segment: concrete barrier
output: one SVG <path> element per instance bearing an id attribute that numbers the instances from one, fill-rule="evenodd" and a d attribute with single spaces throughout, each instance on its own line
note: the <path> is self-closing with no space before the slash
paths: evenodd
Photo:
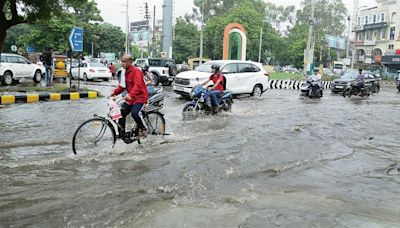
<path id="1" fill-rule="evenodd" d="M 270 89 L 285 89 L 298 90 L 302 87 L 301 86 L 305 81 L 286 80 L 271 80 L 269 81 Z M 327 81 L 323 81 L 322 83 L 324 87 L 324 89 L 330 89 L 331 83 L 333 82 Z"/>
<path id="2" fill-rule="evenodd" d="M 47 92 L 39 93 L 31 93 L 19 95 L 1 95 L 0 98 L 0 104 L 26 103 L 32 103 L 40 101 L 48 101 L 71 100 L 75 100 L 83 98 L 90 98 L 88 99 L 96 98 L 99 96 L 98 92 L 94 91 L 87 91 L 83 92 L 73 92 L 51 93 L 45 93 Z"/>

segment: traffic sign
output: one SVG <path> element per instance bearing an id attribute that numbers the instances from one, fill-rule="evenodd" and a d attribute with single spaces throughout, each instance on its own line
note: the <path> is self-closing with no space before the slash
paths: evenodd
<path id="1" fill-rule="evenodd" d="M 12 45 L 11 48 L 12 53 L 13 52 L 17 52 L 17 48 L 18 49 L 16 45 Z"/>
<path id="2" fill-rule="evenodd" d="M 35 47 L 33 45 L 29 45 L 26 49 L 27 52 L 30 53 L 35 52 Z"/>
<path id="3" fill-rule="evenodd" d="M 71 32 L 69 37 L 69 41 L 72 51 L 82 52 L 83 50 L 83 28 L 75 27 L 71 30 Z"/>

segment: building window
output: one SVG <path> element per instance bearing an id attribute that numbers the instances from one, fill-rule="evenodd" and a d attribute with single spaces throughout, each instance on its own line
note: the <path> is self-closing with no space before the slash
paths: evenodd
<path id="1" fill-rule="evenodd" d="M 366 32 L 366 36 L 365 39 L 368 40 L 369 40 L 370 36 L 369 38 L 369 32 Z"/>
<path id="2" fill-rule="evenodd" d="M 372 19 L 373 23 L 375 23 L 377 22 L 377 15 L 375 13 L 373 16 L 373 21 Z"/>
<path id="3" fill-rule="evenodd" d="M 357 24 L 359 27 L 361 24 L 361 17 L 358 17 Z"/>
<path id="4" fill-rule="evenodd" d="M 385 14 L 383 12 L 381 15 L 381 22 L 385 22 Z"/>
<path id="5" fill-rule="evenodd" d="M 386 33 L 385 29 L 382 29 L 381 34 L 381 39 L 384 40 L 386 39 Z"/>
<path id="6" fill-rule="evenodd" d="M 358 34 L 358 39 L 359 41 L 362 40 L 362 36 L 361 32 L 359 33 Z"/>
<path id="7" fill-rule="evenodd" d="M 395 27 L 391 27 L 390 30 L 390 35 L 389 40 L 394 40 L 395 38 Z"/>
<path id="8" fill-rule="evenodd" d="M 389 50 L 393 50 L 394 49 L 394 45 L 392 44 L 390 44 L 388 48 Z"/>
<path id="9" fill-rule="evenodd" d="M 391 19 L 391 23 L 395 23 L 396 19 L 396 12 L 393 12 L 392 15 Z"/>
<path id="10" fill-rule="evenodd" d="M 368 24 L 368 16 L 365 16 L 365 24 Z"/>
<path id="11" fill-rule="evenodd" d="M 378 38 L 377 31 L 375 31 L 374 30 L 372 39 L 375 40 Z"/>

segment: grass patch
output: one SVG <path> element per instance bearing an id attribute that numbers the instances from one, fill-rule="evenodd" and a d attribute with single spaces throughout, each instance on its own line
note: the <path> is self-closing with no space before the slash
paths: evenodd
<path id="1" fill-rule="evenodd" d="M 269 74 L 269 79 L 272 80 L 289 80 L 302 81 L 306 80 L 307 77 L 302 74 L 294 73 L 277 72 L 273 72 Z M 322 78 L 323 81 L 332 81 L 338 77 L 326 76 L 328 75 L 323 75 Z"/>

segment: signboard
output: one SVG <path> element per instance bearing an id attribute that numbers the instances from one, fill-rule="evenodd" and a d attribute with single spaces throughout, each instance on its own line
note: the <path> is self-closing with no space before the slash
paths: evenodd
<path id="1" fill-rule="evenodd" d="M 376 40 L 364 40 L 364 46 L 375 46 L 376 44 Z"/>
<path id="2" fill-rule="evenodd" d="M 150 33 L 147 31 L 137 31 L 132 33 L 132 39 L 134 44 L 145 47 L 147 46 L 150 37 Z"/>
<path id="3" fill-rule="evenodd" d="M 345 50 L 346 48 L 346 40 L 343 38 L 338 37 L 330 35 L 325 35 L 325 40 L 328 46 L 331 48 Z"/>
<path id="4" fill-rule="evenodd" d="M 69 38 L 69 41 L 72 51 L 82 52 L 83 50 L 83 28 L 74 27 L 71 31 Z"/>
<path id="5" fill-rule="evenodd" d="M 382 57 L 381 62 L 383 64 L 400 64 L 400 55 L 386 55 Z"/>
<path id="6" fill-rule="evenodd" d="M 35 48 L 34 45 L 29 45 L 26 49 L 26 50 L 28 53 L 32 53 L 35 52 Z"/>
<path id="7" fill-rule="evenodd" d="M 108 62 L 112 62 L 116 61 L 116 57 L 115 53 L 108 53 L 100 52 L 100 58 L 102 58 L 108 61 Z"/>
<path id="8" fill-rule="evenodd" d="M 382 28 L 384 28 L 388 26 L 387 22 L 379 22 L 381 23 L 368 24 L 364 25 L 364 30 L 372 30 Z"/>
<path id="9" fill-rule="evenodd" d="M 148 28 L 148 21 L 144 20 L 146 21 L 142 21 L 132 22 L 130 24 L 130 31 L 132 32 L 136 31 L 147 30 Z"/>

